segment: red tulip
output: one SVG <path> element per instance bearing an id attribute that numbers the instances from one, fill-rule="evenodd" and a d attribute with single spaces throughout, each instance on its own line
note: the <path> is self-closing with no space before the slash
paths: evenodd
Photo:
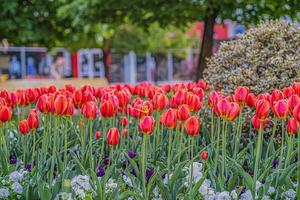
<path id="1" fill-rule="evenodd" d="M 56 87 L 53 85 L 52 85 L 48 87 L 48 93 L 54 93 L 56 91 Z"/>
<path id="2" fill-rule="evenodd" d="M 240 114 L 240 108 L 239 104 L 235 103 L 236 102 L 231 102 L 229 105 L 229 111 L 226 117 L 226 119 L 230 121 L 234 121 L 236 117 Z"/>
<path id="3" fill-rule="evenodd" d="M 299 126 L 299 122 L 294 118 L 290 118 L 288 121 L 286 129 L 288 134 L 291 135 L 293 135 L 297 133 Z"/>
<path id="4" fill-rule="evenodd" d="M 201 102 L 198 96 L 191 93 L 189 93 L 186 98 L 186 103 L 189 107 L 191 112 L 195 112 L 200 110 L 202 106 Z"/>
<path id="5" fill-rule="evenodd" d="M 144 134 L 149 135 L 153 132 L 155 125 L 155 121 L 153 117 L 151 116 L 145 116 L 140 120 L 139 125 L 139 127 L 140 131 Z"/>
<path id="6" fill-rule="evenodd" d="M 290 96 L 287 103 L 288 103 L 288 107 L 291 113 L 292 113 L 294 108 L 299 104 L 300 104 L 300 97 L 296 96 L 298 95 L 293 95 L 291 96 Z"/>
<path id="7" fill-rule="evenodd" d="M 204 97 L 205 93 L 203 89 L 201 88 L 194 87 L 192 90 L 193 93 L 198 96 L 200 101 L 202 101 Z"/>
<path id="8" fill-rule="evenodd" d="M 218 109 L 216 110 L 219 116 L 223 118 L 226 118 L 228 115 L 230 107 L 230 103 L 226 98 L 222 98 L 224 99 L 219 100 L 216 107 Z"/>
<path id="9" fill-rule="evenodd" d="M 276 117 L 282 120 L 286 119 L 288 115 L 288 111 L 289 111 L 287 102 L 284 100 L 279 100 L 279 101 L 275 103 L 274 108 L 274 113 Z"/>
<path id="10" fill-rule="evenodd" d="M 39 127 L 39 123 L 38 116 L 35 112 L 31 112 L 28 117 L 27 120 L 28 124 L 31 129 L 37 129 Z"/>
<path id="11" fill-rule="evenodd" d="M 244 86 L 240 86 L 235 90 L 234 95 L 234 100 L 241 105 L 244 105 L 247 99 L 247 97 L 249 92 L 249 88 Z"/>
<path id="12" fill-rule="evenodd" d="M 72 98 L 69 98 L 68 101 L 67 110 L 66 108 L 65 115 L 71 117 L 73 114 L 74 110 L 73 105 L 74 107 L 73 103 Z"/>
<path id="13" fill-rule="evenodd" d="M 256 108 L 256 114 L 255 112 L 256 117 L 260 120 L 263 120 L 267 118 L 269 113 L 270 107 L 270 105 L 268 101 L 264 99 L 262 99 L 257 101 L 255 106 Z"/>
<path id="14" fill-rule="evenodd" d="M 6 122 L 10 120 L 12 116 L 12 109 L 10 107 L 6 106 L 2 106 L 0 109 L 0 121 L 2 122 Z"/>
<path id="15" fill-rule="evenodd" d="M 25 118 L 24 120 L 21 120 L 18 125 L 18 129 L 21 134 L 25 135 L 29 133 L 30 129 L 29 124 L 28 126 L 28 122 Z"/>
<path id="16" fill-rule="evenodd" d="M 169 100 L 170 108 L 177 108 L 178 106 L 178 105 L 175 100 L 175 97 L 173 96 L 171 96 Z"/>
<path id="17" fill-rule="evenodd" d="M 208 99 L 208 104 L 210 108 L 214 108 L 217 104 L 220 96 L 218 92 L 214 91 L 213 91 L 209 94 Z"/>
<path id="18" fill-rule="evenodd" d="M 96 139 L 98 139 L 102 136 L 101 135 L 100 131 L 96 131 L 95 135 Z"/>
<path id="19" fill-rule="evenodd" d="M 282 99 L 284 99 L 284 94 L 279 90 L 275 89 L 275 91 L 274 89 L 271 95 L 270 101 L 269 101 L 271 105 L 272 105 L 278 101 Z"/>
<path id="20" fill-rule="evenodd" d="M 190 136 L 197 136 L 199 134 L 200 130 L 200 121 L 199 117 L 195 116 L 192 116 L 188 118 L 185 123 L 185 127 L 186 133 Z"/>
<path id="21" fill-rule="evenodd" d="M 203 80 L 199 80 L 197 83 L 198 87 L 202 88 L 204 90 L 208 90 L 209 88 L 209 86 L 207 82 Z"/>
<path id="22" fill-rule="evenodd" d="M 171 109 L 166 110 L 161 116 L 160 121 L 164 126 L 170 129 L 172 129 L 176 127 L 177 119 L 177 114 L 175 110 L 170 108 Z"/>
<path id="23" fill-rule="evenodd" d="M 183 104 L 179 106 L 177 110 L 177 116 L 178 120 L 183 121 L 184 121 L 190 117 L 190 112 L 189 107 L 185 104 Z"/>
<path id="24" fill-rule="evenodd" d="M 300 98 L 300 82 L 296 82 L 292 84 L 292 88 L 294 89 L 296 95 L 297 94 Z"/>
<path id="25" fill-rule="evenodd" d="M 51 110 L 51 106 L 50 97 L 49 99 L 48 95 L 44 94 L 45 95 L 40 96 L 37 102 L 36 106 L 39 111 L 43 113 L 49 113 Z"/>
<path id="26" fill-rule="evenodd" d="M 299 104 L 296 106 L 295 107 L 293 110 L 293 117 L 299 121 L 300 121 L 300 104 Z"/>
<path id="27" fill-rule="evenodd" d="M 291 86 L 289 87 L 282 88 L 284 89 L 282 91 L 285 97 L 285 98 L 289 98 L 291 96 L 295 94 L 295 91 L 294 90 Z"/>
<path id="28" fill-rule="evenodd" d="M 156 110 L 161 111 L 166 108 L 167 104 L 168 106 L 169 101 L 166 95 L 158 93 L 159 94 L 155 94 L 153 98 L 153 105 Z"/>
<path id="29" fill-rule="evenodd" d="M 74 90 L 73 96 L 72 96 L 74 104 L 76 107 L 76 108 L 80 108 L 82 103 L 82 97 L 83 99 L 81 90 L 76 90 L 75 92 Z"/>
<path id="30" fill-rule="evenodd" d="M 128 123 L 128 120 L 126 116 L 122 116 L 121 118 L 120 116 L 120 124 L 122 127 L 126 127 Z"/>
<path id="31" fill-rule="evenodd" d="M 252 121 L 251 119 L 253 127 L 257 130 L 261 129 L 259 128 L 261 127 L 262 129 L 265 128 L 266 123 L 266 119 L 261 120 L 258 118 L 257 117 L 255 114 L 252 118 Z"/>
<path id="32" fill-rule="evenodd" d="M 246 104 L 250 107 L 254 107 L 256 103 L 256 97 L 253 93 L 249 93 L 247 96 L 246 100 Z"/>
<path id="33" fill-rule="evenodd" d="M 55 98 L 54 103 L 54 113 L 57 115 L 64 115 L 66 111 L 68 106 L 68 102 L 66 97 L 62 95 L 59 95 Z"/>
<path id="34" fill-rule="evenodd" d="M 176 104 L 178 105 L 185 104 L 187 95 L 187 91 L 183 89 L 180 89 L 180 90 L 176 92 L 174 96 Z"/>
<path id="35" fill-rule="evenodd" d="M 208 156 L 208 152 L 207 151 L 203 151 L 201 154 L 201 157 L 204 161 L 207 160 Z"/>
<path id="36" fill-rule="evenodd" d="M 103 101 L 105 102 L 101 103 L 100 108 L 100 112 L 103 117 L 112 117 L 116 115 L 117 111 L 117 107 L 110 101 Z"/>
<path id="37" fill-rule="evenodd" d="M 83 104 L 82 110 L 81 110 L 83 115 L 90 120 L 92 120 L 96 118 L 97 112 L 97 104 L 93 101 L 89 101 L 91 102 L 87 102 L 84 106 Z"/>
<path id="38" fill-rule="evenodd" d="M 119 142 L 120 138 L 120 134 L 118 129 L 116 128 L 110 128 L 108 132 L 107 139 L 107 144 L 112 147 L 118 146 L 117 145 Z"/>
<path id="39" fill-rule="evenodd" d="M 126 90 L 120 90 L 122 91 L 118 91 L 118 93 L 116 95 L 119 101 L 119 107 L 123 108 L 128 105 L 129 102 L 131 97 L 127 92 L 126 94 Z"/>

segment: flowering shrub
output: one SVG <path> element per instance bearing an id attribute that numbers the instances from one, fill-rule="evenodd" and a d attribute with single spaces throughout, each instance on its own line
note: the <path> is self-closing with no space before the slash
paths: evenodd
<path id="1" fill-rule="evenodd" d="M 238 39 L 222 43 L 216 55 L 211 58 L 208 63 L 208 68 L 205 72 L 205 78 L 212 84 L 218 83 L 217 84 L 216 88 L 220 88 L 228 94 L 238 85 L 248 86 L 254 93 L 270 92 L 274 89 L 281 89 L 294 81 L 299 81 L 300 73 L 300 29 L 293 26 L 293 25 L 280 21 L 266 21 L 255 27 L 248 29 L 242 37 Z"/>
<path id="2" fill-rule="evenodd" d="M 227 96 L 220 92 L 209 90 L 209 86 L 204 80 L 197 83 L 185 83 L 155 86 L 149 83 L 143 83 L 133 86 L 128 84 L 97 88 L 87 85 L 77 89 L 70 85 L 58 89 L 53 86 L 9 92 L 5 90 L 0 91 L 0 199 L 86 199 L 250 199 L 298 199 L 300 192 L 300 139 L 299 135 L 300 107 L 300 83 L 295 82 L 281 90 L 276 89 L 269 93 L 254 94 L 248 87 L 238 86 L 233 93 Z M 252 125 L 246 136 L 241 128 L 246 124 Z M 265 138 L 266 126 L 272 128 L 271 135 Z M 251 121 L 244 117 L 246 112 L 252 115 Z M 208 117 L 204 110 L 205 104 L 210 112 Z"/>

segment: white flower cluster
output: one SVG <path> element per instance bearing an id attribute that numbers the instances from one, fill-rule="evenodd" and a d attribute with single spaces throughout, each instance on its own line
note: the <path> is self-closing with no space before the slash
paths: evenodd
<path id="1" fill-rule="evenodd" d="M 153 200 L 163 200 L 162 196 L 161 195 L 158 187 L 156 186 L 153 191 L 154 195 Z"/>
<path id="2" fill-rule="evenodd" d="M 110 178 L 107 182 L 106 185 L 106 193 L 112 192 L 114 190 L 118 188 L 118 184 L 116 183 L 114 179 Z"/>
<path id="3" fill-rule="evenodd" d="M 73 200 L 72 195 L 73 194 L 65 192 L 61 192 L 57 194 L 54 200 Z"/>
<path id="4" fill-rule="evenodd" d="M 23 180 L 26 171 L 22 170 L 18 171 L 15 171 L 11 173 L 4 179 L 0 182 L 6 187 L 0 188 L 0 199 L 4 199 L 9 197 L 11 195 L 16 194 L 17 196 L 17 198 L 19 198 L 23 191 L 23 188 L 21 184 L 20 184 Z"/>
<path id="5" fill-rule="evenodd" d="M 87 192 L 91 192 L 92 193 L 94 192 L 89 182 L 90 180 L 89 176 L 85 176 L 79 175 L 75 177 L 71 180 L 71 186 L 72 188 L 75 193 L 75 195 L 79 197 L 80 199 L 84 199 L 86 195 Z"/>
<path id="6" fill-rule="evenodd" d="M 10 192 L 8 188 L 4 187 L 5 188 L 0 188 L 0 199 L 8 198 L 10 196 Z"/>
<path id="7" fill-rule="evenodd" d="M 284 192 L 281 194 L 281 198 L 287 200 L 292 200 L 296 199 L 296 194 L 295 190 L 291 189 L 287 190 L 289 191 Z"/>
<path id="8" fill-rule="evenodd" d="M 15 171 L 10 174 L 9 175 L 9 181 L 15 182 L 19 182 L 22 181 L 23 178 L 25 173 L 27 172 L 22 170 L 20 171 Z"/>
<path id="9" fill-rule="evenodd" d="M 122 178 L 126 185 L 130 187 L 133 187 L 132 181 L 131 180 L 129 176 L 128 178 L 125 174 L 121 176 L 123 177 Z"/>

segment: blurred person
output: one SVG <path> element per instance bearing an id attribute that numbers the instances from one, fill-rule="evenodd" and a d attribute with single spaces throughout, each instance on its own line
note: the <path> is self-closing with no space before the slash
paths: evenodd
<path id="1" fill-rule="evenodd" d="M 60 79 L 64 77 L 64 67 L 66 63 L 66 61 L 64 57 L 62 56 L 58 56 L 52 64 L 51 64 L 50 68 L 51 76 L 56 79 Z"/>
<path id="2" fill-rule="evenodd" d="M 12 56 L 9 66 L 9 74 L 12 79 L 19 78 L 21 78 L 21 65 L 18 59 L 17 60 L 17 56 L 13 55 L 15 56 Z"/>
<path id="3" fill-rule="evenodd" d="M 29 77 L 33 77 L 37 75 L 37 72 L 34 60 L 32 57 L 28 57 L 27 59 L 27 63 L 26 68 L 27 74 Z"/>

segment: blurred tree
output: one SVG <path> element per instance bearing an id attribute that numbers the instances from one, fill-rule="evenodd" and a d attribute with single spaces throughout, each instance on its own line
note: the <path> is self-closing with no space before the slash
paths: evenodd
<path id="1" fill-rule="evenodd" d="M 168 1 L 164 0 L 111 0 L 107 1 L 103 0 L 60 0 L 65 5 L 60 8 L 60 12 L 65 16 L 72 16 L 73 20 L 73 25 L 81 23 L 85 25 L 101 21 L 103 23 L 121 25 L 124 21 L 128 20 L 142 27 L 147 28 L 156 21 L 160 26 L 165 27 L 171 24 L 180 27 L 184 27 L 189 23 L 195 21 L 204 21 L 204 30 L 202 40 L 197 72 L 197 79 L 202 78 L 204 69 L 206 68 L 206 59 L 211 56 L 213 43 L 214 25 L 216 20 L 221 21 L 224 19 L 231 19 L 245 24 L 250 23 L 256 23 L 262 19 L 269 19 L 278 18 L 284 16 L 289 16 L 292 18 L 296 18 L 300 8 L 299 0 L 268 0 L 264 1 L 258 0 L 249 0 L 245 1 L 239 0 L 175 0 Z"/>

